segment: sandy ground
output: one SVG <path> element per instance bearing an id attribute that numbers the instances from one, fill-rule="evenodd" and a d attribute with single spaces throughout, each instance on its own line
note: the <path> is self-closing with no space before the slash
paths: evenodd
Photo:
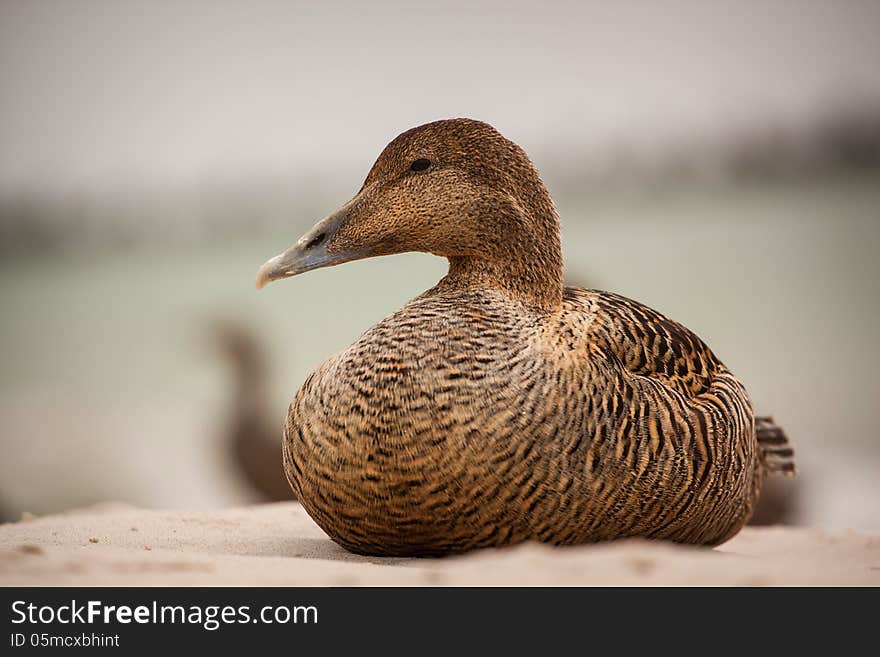
<path id="1" fill-rule="evenodd" d="M 529 544 L 503 550 L 490 550 L 448 559 L 395 559 L 355 557 L 331 542 L 296 503 L 281 503 L 211 512 L 150 511 L 114 503 L 0 526 L 0 585 L 294 585 L 315 586 L 398 585 L 880 585 L 880 535 L 801 528 L 747 528 L 727 544 L 713 550 L 631 540 L 610 544 L 565 548 Z"/>

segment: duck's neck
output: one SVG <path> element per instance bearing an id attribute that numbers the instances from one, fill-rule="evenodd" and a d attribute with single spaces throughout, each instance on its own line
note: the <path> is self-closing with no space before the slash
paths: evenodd
<path id="1" fill-rule="evenodd" d="M 526 239 L 511 241 L 507 250 L 491 255 L 449 257 L 449 273 L 441 283 L 441 287 L 462 290 L 484 289 L 498 291 L 537 310 L 551 312 L 561 306 L 563 291 L 563 264 L 557 223 L 554 230 L 548 230 L 542 239 L 534 239 L 535 235 L 529 235 Z"/>

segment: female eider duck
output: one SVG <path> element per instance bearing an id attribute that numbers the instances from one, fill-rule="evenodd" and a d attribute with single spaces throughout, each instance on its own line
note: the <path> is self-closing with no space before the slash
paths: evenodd
<path id="1" fill-rule="evenodd" d="M 283 462 L 288 481 L 308 513 L 333 540 L 352 552 L 371 555 L 440 555 L 531 540 L 567 545 L 637 536 L 715 546 L 734 536 L 748 520 L 766 473 L 793 471 L 792 452 L 782 431 L 767 419 L 756 419 L 745 387 L 694 333 L 650 308 L 616 294 L 564 287 L 559 222 L 551 197 L 525 152 L 484 122 L 458 118 L 430 123 L 402 133 L 384 149 L 355 197 L 311 229 L 294 246 L 262 265 L 257 285 L 357 259 L 413 251 L 428 252 L 449 259 L 449 272 L 439 283 L 372 328 L 346 350 L 325 361 L 306 380 L 291 403 L 283 434 Z"/>

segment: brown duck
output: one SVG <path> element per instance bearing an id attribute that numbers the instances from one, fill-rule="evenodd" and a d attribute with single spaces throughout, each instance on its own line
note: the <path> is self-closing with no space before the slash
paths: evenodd
<path id="1" fill-rule="evenodd" d="M 257 286 L 315 269 L 363 258 L 413 251 L 428 252 L 449 259 L 449 273 L 436 285 L 375 326 L 349 347 L 311 373 L 292 401 L 284 430 L 283 457 L 287 479 L 307 511 L 332 539 L 352 552 L 374 555 L 436 555 L 532 540 L 566 545 L 636 536 L 712 546 L 731 538 L 748 520 L 766 473 L 793 471 L 792 452 L 782 431 L 768 420 L 755 418 L 746 389 L 695 334 L 652 309 L 613 293 L 564 287 L 558 214 L 528 155 L 486 123 L 457 119 L 430 123 L 402 133 L 384 149 L 355 198 L 316 225 L 291 248 L 263 264 Z"/>
<path id="2" fill-rule="evenodd" d="M 258 335 L 246 324 L 219 317 L 213 319 L 209 325 L 209 334 L 218 352 L 229 367 L 233 386 L 223 427 L 222 442 L 234 464 L 242 484 L 251 490 L 252 496 L 267 502 L 292 500 L 292 494 L 283 472 L 277 438 L 277 425 L 270 420 L 269 404 L 270 362 Z"/>

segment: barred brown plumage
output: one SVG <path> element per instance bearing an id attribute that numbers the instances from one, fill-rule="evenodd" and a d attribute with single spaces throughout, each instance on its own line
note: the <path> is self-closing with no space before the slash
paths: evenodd
<path id="1" fill-rule="evenodd" d="M 764 472 L 791 471 L 792 453 L 778 427 L 761 419 L 758 431 L 747 391 L 699 338 L 683 326 L 630 299 L 601 291 L 563 288 L 559 220 L 551 199 L 526 153 L 486 124 L 464 118 L 428 124 L 403 133 L 384 149 L 358 194 L 337 212 L 317 224 L 295 246 L 264 264 L 257 284 L 354 259 L 408 251 L 427 251 L 449 259 L 449 272 L 439 283 L 369 330 L 348 349 L 327 360 L 310 375 L 292 401 L 284 430 L 283 461 L 290 485 L 310 515 L 337 543 L 354 552 L 377 555 L 437 555 L 528 540 L 572 544 L 636 536 L 711 545 L 726 541 L 745 524 L 756 501 Z M 431 164 L 413 169 L 411 162 L 424 159 Z"/>

